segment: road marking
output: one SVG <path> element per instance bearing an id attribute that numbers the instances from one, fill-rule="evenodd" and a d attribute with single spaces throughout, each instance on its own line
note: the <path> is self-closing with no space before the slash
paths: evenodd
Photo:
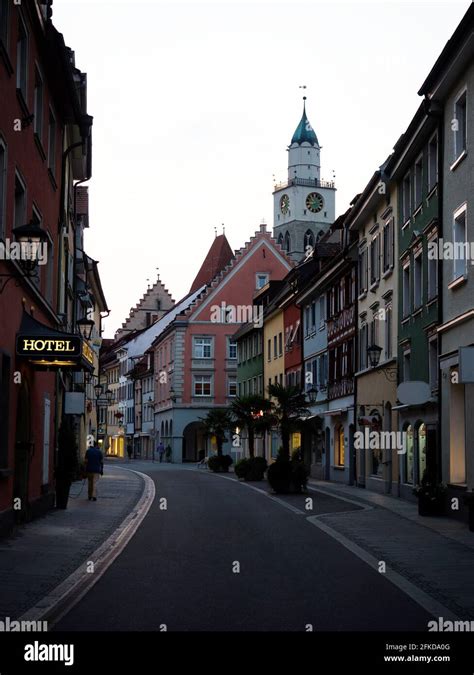
<path id="1" fill-rule="evenodd" d="M 277 502 L 289 510 L 299 515 L 305 515 L 308 513 L 301 510 L 288 503 L 264 490 L 256 487 L 247 483 L 248 482 L 239 481 L 228 476 L 223 476 L 218 473 L 213 474 L 220 478 L 228 480 L 246 487 L 260 493 L 264 495 L 270 499 Z"/>
<path id="2" fill-rule="evenodd" d="M 323 516 L 337 516 L 349 514 L 354 514 L 354 511 L 334 512 L 309 516 L 304 512 L 259 488 L 226 476 L 215 474 L 219 477 L 238 483 L 265 495 L 292 511 L 301 515 L 307 515 L 307 521 L 335 540 L 368 565 L 379 574 L 379 560 L 343 535 L 319 520 Z M 441 616 L 452 621 L 461 620 L 454 613 L 400 574 L 391 569 L 387 568 L 383 576 L 400 590 L 413 600 L 435 618 Z M 363 504 L 345 497 L 336 496 L 332 492 L 308 486 L 309 490 L 327 495 L 358 506 L 361 511 L 374 510 L 373 506 Z"/>
<path id="3" fill-rule="evenodd" d="M 404 577 L 387 566 L 386 572 L 382 575 L 399 589 L 407 595 L 430 614 L 435 617 L 441 616 L 452 621 L 460 619 L 454 613 Z M 319 520 L 320 515 L 306 517 L 309 522 L 334 539 L 340 544 L 363 561 L 378 573 L 379 565 L 379 560 L 343 535 Z"/>
<path id="4" fill-rule="evenodd" d="M 144 481 L 144 490 L 140 499 L 132 511 L 121 524 L 96 551 L 87 556 L 87 560 L 94 560 L 94 574 L 87 573 L 86 560 L 68 577 L 50 593 L 42 599 L 20 617 L 18 621 L 47 620 L 50 628 L 73 609 L 72 608 L 82 599 L 99 580 L 128 544 L 148 512 L 155 498 L 155 486 L 153 480 L 145 474 L 123 467 L 116 468 L 134 473 L 141 477 Z"/>

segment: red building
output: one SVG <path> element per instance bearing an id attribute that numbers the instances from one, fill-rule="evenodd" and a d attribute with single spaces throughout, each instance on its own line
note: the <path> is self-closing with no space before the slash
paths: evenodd
<path id="1" fill-rule="evenodd" d="M 51 507 L 54 497 L 54 474 L 57 431 L 63 412 L 63 392 L 72 389 L 73 373 L 92 360 L 75 329 L 77 314 L 75 292 L 75 181 L 89 179 L 91 172 L 91 119 L 85 112 L 86 78 L 74 65 L 74 53 L 66 47 L 62 36 L 51 23 L 52 3 L 33 0 L 19 4 L 2 0 L 0 6 L 0 236 L 2 254 L 0 258 L 0 533 L 9 530 L 15 521 L 29 519 Z M 26 260 L 7 259 L 19 234 L 17 228 L 30 223 L 41 231 L 43 256 L 34 273 L 29 275 Z M 18 354 L 21 336 L 36 340 L 27 343 L 22 356 Z M 75 352 L 66 358 L 64 352 L 69 348 Z"/>
<path id="2" fill-rule="evenodd" d="M 191 294 L 184 310 L 176 316 L 156 339 L 153 345 L 155 352 L 155 427 L 159 436 L 171 450 L 173 462 L 196 461 L 204 451 L 210 451 L 209 440 L 203 437 L 200 420 L 210 409 L 228 406 L 237 394 L 237 346 L 233 337 L 239 325 L 252 321 L 257 325 L 263 321 L 262 308 L 253 303 L 256 292 L 270 281 L 284 278 L 293 265 L 282 249 L 262 225 L 260 229 L 242 249 L 233 254 L 224 236 L 216 239 L 192 287 L 197 297 Z"/>

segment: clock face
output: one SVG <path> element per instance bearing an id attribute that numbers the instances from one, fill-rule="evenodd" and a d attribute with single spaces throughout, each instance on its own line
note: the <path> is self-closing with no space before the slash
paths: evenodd
<path id="1" fill-rule="evenodd" d="M 289 209 L 290 201 L 289 196 L 285 194 L 281 197 L 280 202 L 280 207 L 282 214 L 286 215 L 288 213 Z"/>
<path id="2" fill-rule="evenodd" d="M 324 201 L 322 196 L 319 193 L 313 192 L 307 196 L 306 201 L 306 207 L 313 213 L 317 213 L 321 211 L 324 205 Z"/>

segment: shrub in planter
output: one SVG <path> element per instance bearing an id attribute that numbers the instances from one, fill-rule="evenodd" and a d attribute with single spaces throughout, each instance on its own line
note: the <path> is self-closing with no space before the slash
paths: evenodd
<path id="1" fill-rule="evenodd" d="M 446 502 L 446 486 L 442 483 L 437 483 L 427 478 L 424 478 L 421 484 L 416 487 L 413 491 L 418 498 L 418 511 L 420 516 L 439 516 L 444 514 Z"/>
<path id="2" fill-rule="evenodd" d="M 303 461 L 297 460 L 293 460 L 291 463 L 291 488 L 293 492 L 299 493 L 306 490 L 307 483 L 309 472 Z"/>
<path id="3" fill-rule="evenodd" d="M 221 470 L 224 472 L 228 472 L 230 466 L 232 465 L 233 461 L 232 457 L 229 455 L 223 455 L 220 457 L 221 463 Z"/>
<path id="4" fill-rule="evenodd" d="M 290 486 L 292 469 L 290 461 L 283 459 L 278 459 L 268 467 L 267 476 L 270 487 L 277 493 L 286 493 L 290 491 Z"/>
<path id="5" fill-rule="evenodd" d="M 216 472 L 228 472 L 229 467 L 233 462 L 231 455 L 216 455 L 209 458 L 208 462 L 208 466 L 211 471 Z"/>
<path id="6" fill-rule="evenodd" d="M 236 476 L 240 479 L 246 479 L 250 471 L 250 460 L 247 458 L 243 458 L 237 462 L 234 469 Z"/>
<path id="7" fill-rule="evenodd" d="M 259 481 L 263 480 L 265 472 L 268 466 L 266 459 L 263 457 L 255 457 L 249 458 L 249 468 L 248 475 L 244 478 L 248 481 Z"/>

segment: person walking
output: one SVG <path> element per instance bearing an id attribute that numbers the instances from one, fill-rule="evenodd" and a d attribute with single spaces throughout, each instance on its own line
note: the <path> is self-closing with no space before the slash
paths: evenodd
<path id="1" fill-rule="evenodd" d="M 160 441 L 159 445 L 158 446 L 159 462 L 162 463 L 164 455 L 165 450 L 163 442 Z"/>
<path id="2" fill-rule="evenodd" d="M 103 454 L 96 443 L 86 451 L 85 459 L 86 465 L 85 470 L 88 481 L 88 497 L 89 501 L 97 501 L 97 482 L 100 475 L 103 475 Z"/>

